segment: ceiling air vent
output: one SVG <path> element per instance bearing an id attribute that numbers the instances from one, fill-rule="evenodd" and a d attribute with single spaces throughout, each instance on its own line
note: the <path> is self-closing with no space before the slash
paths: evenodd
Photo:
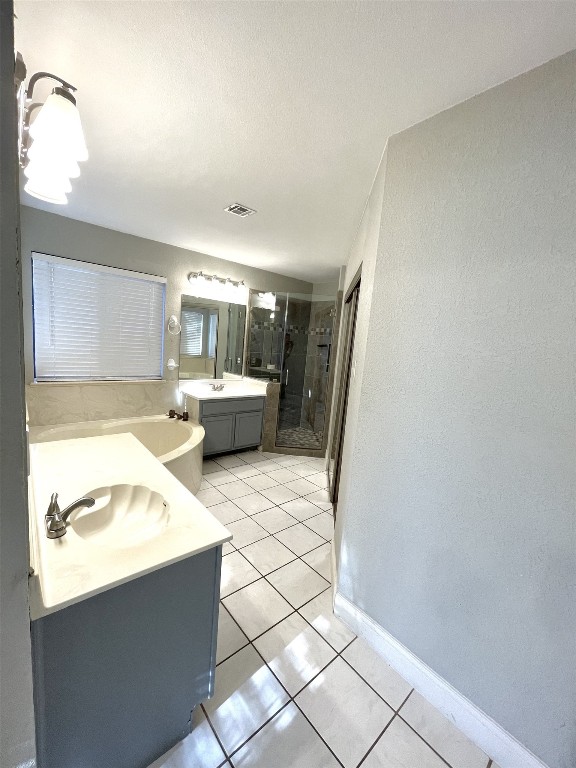
<path id="1" fill-rule="evenodd" d="M 230 205 L 224 209 L 225 211 L 240 217 L 246 217 L 255 214 L 257 211 L 246 206 L 241 204 L 236 203 Z"/>

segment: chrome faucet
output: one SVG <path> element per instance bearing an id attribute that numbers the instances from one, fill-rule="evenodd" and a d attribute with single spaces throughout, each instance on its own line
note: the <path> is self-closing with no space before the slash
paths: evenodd
<path id="1" fill-rule="evenodd" d="M 51 500 L 45 518 L 46 534 L 48 538 L 53 539 L 58 538 L 65 535 L 68 518 L 72 512 L 79 508 L 84 506 L 91 507 L 95 505 L 95 499 L 91 497 L 83 497 L 77 500 L 61 511 L 58 504 L 58 493 L 52 493 Z"/>

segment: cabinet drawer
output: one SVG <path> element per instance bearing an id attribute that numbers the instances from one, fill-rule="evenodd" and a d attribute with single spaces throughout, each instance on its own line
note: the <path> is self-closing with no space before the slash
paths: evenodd
<path id="1" fill-rule="evenodd" d="M 208 416 L 203 417 L 201 421 L 202 425 L 205 429 L 205 433 L 203 445 L 203 451 L 204 455 L 229 451 L 233 448 L 234 442 L 234 434 L 235 414 L 227 414 L 229 415 Z"/>
<path id="2" fill-rule="evenodd" d="M 237 448 L 260 445 L 262 429 L 262 412 L 250 412 L 246 413 L 238 413 L 235 417 L 234 447 Z"/>
<path id="3" fill-rule="evenodd" d="M 242 412 L 262 411 L 264 404 L 264 397 L 258 397 L 254 398 L 244 398 L 225 400 L 201 401 L 201 417 L 207 416 L 227 414 L 234 414 Z"/>

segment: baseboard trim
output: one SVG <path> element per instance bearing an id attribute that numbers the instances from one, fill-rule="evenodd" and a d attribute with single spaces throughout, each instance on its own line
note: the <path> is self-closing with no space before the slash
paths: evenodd
<path id="1" fill-rule="evenodd" d="M 460 693 L 359 608 L 337 591 L 334 597 L 334 611 L 356 634 L 360 636 L 408 682 L 502 768 L 548 768 L 542 761 L 490 717 Z"/>

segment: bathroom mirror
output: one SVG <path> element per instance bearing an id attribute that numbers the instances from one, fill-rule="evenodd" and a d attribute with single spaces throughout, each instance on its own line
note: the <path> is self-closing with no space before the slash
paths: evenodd
<path id="1" fill-rule="evenodd" d="M 246 307 L 242 305 L 183 295 L 181 305 L 180 361 L 179 378 L 185 380 L 216 378 L 223 378 L 223 373 L 242 376 L 246 315 Z"/>

